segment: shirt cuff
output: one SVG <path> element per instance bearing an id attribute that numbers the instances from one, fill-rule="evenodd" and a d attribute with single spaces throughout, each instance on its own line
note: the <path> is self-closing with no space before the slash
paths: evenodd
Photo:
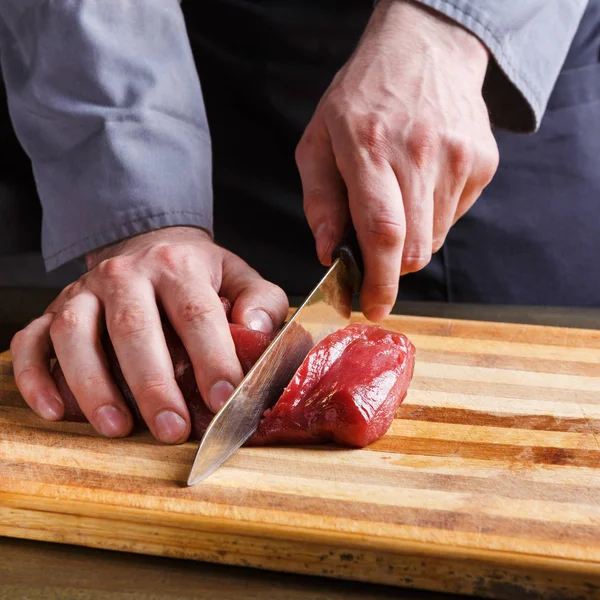
<path id="1" fill-rule="evenodd" d="M 90 137 L 73 152 L 59 159 L 35 161 L 34 168 L 40 195 L 45 201 L 42 235 L 42 250 L 47 270 L 51 270 L 92 250 L 153 229 L 174 226 L 189 226 L 200 227 L 211 233 L 213 228 L 211 158 L 209 134 L 166 115 L 155 113 L 137 121 L 104 121 L 96 135 Z"/>

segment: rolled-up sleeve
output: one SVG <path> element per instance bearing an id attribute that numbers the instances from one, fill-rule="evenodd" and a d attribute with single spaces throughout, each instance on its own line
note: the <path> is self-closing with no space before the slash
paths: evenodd
<path id="1" fill-rule="evenodd" d="M 492 123 L 497 127 L 519 132 L 532 132 L 538 129 L 549 98 L 567 54 L 587 4 L 586 0 L 413 0 L 443 14 L 472 32 L 486 45 L 492 57 L 484 85 L 483 94 L 489 109 Z"/>
<path id="2" fill-rule="evenodd" d="M 47 268 L 52 269 L 91 250 L 151 229 L 184 224 L 212 230 L 212 196 L 210 139 L 201 89 L 178 0 L 0 0 L 0 57 L 11 116 L 18 138 L 31 160 L 43 211 L 42 248 Z"/>

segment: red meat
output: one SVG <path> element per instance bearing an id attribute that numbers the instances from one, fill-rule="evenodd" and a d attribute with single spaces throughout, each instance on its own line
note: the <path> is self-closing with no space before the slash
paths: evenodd
<path id="1" fill-rule="evenodd" d="M 403 335 L 374 326 L 353 324 L 325 338 L 311 351 L 274 407 L 268 410 L 256 433 L 249 442 L 254 445 L 319 443 L 333 441 L 346 446 L 364 447 L 384 435 L 390 426 L 397 408 L 405 397 L 413 374 L 415 350 L 411 342 Z"/>
<path id="2" fill-rule="evenodd" d="M 385 434 L 392 422 L 396 409 L 405 397 L 413 374 L 415 351 L 414 347 L 404 335 L 373 326 L 353 324 L 329 336 L 312 349 L 273 408 L 267 410 L 258 430 L 248 443 L 252 445 L 321 443 L 332 441 L 351 447 L 364 447 Z M 190 359 L 180 339 L 169 323 L 165 321 L 163 327 L 173 363 L 177 382 L 187 403 L 192 423 L 192 437 L 200 439 L 214 415 L 206 406 L 199 393 Z M 269 345 L 273 337 L 231 323 L 231 331 L 239 359 L 246 373 Z M 107 341 L 105 348 L 114 377 L 138 424 L 142 422 L 137 405 L 121 372 L 111 344 Z M 65 404 L 65 420 L 86 421 L 69 389 L 58 364 L 53 371 Z"/>

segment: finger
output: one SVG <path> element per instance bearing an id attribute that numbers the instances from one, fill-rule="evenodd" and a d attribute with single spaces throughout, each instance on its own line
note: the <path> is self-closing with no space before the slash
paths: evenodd
<path id="1" fill-rule="evenodd" d="M 342 136 L 339 142 L 334 140 L 334 149 L 338 165 L 347 187 L 351 216 L 356 230 L 364 264 L 364 275 L 360 298 L 362 310 L 367 318 L 373 321 L 383 320 L 390 312 L 397 297 L 401 263 L 406 227 L 401 191 L 395 174 L 388 162 L 384 160 L 374 161 L 365 154 L 358 152 L 351 153 L 346 149 L 354 147 L 350 140 L 345 144 Z"/>
<path id="2" fill-rule="evenodd" d="M 433 219 L 432 253 L 438 252 L 443 245 L 450 229 L 457 219 L 457 213 L 460 199 L 464 191 L 468 181 L 469 175 L 469 171 L 465 171 L 457 174 L 453 174 L 448 167 L 444 171 L 445 177 L 438 181 L 434 192 L 433 205 L 434 212 Z"/>
<path id="3" fill-rule="evenodd" d="M 61 292 L 51 303 L 43 313 L 51 313 L 56 314 L 64 304 L 67 301 L 81 293 L 88 291 L 88 274 L 86 273 L 79 278 L 79 279 L 65 287 Z"/>
<path id="4" fill-rule="evenodd" d="M 406 235 L 404 243 L 401 267 L 401 274 L 419 271 L 431 261 L 433 239 L 434 201 L 433 195 L 434 179 L 430 174 L 419 171 L 407 164 L 400 164 L 395 170 L 402 192 L 403 203 L 406 222 Z"/>
<path id="5" fill-rule="evenodd" d="M 450 229 L 459 217 L 460 203 L 465 194 L 470 196 L 473 191 L 474 155 L 468 142 L 464 140 L 448 138 L 444 150 L 438 170 L 439 175 L 434 194 L 434 217 L 432 249 L 433 253 L 438 252 L 444 243 Z"/>
<path id="6" fill-rule="evenodd" d="M 397 296 L 402 254 L 406 229 L 401 192 L 393 172 L 390 168 L 376 175 L 370 172 L 349 182 L 349 196 L 352 219 L 355 226 L 364 264 L 364 277 L 360 296 L 361 306 L 365 315 L 372 321 L 382 321 L 391 311 Z"/>
<path id="7" fill-rule="evenodd" d="M 229 253 L 223 264 L 223 278 L 221 288 L 221 294 L 223 294 L 233 302 L 232 322 L 266 333 L 271 333 L 280 326 L 287 317 L 289 306 L 287 297 L 281 288 L 265 280 L 241 259 Z"/>
<path id="8" fill-rule="evenodd" d="M 477 153 L 473 166 L 468 175 L 467 180 L 460 195 L 453 221 L 454 223 L 467 212 L 480 196 L 483 190 L 491 181 L 497 169 L 499 160 L 498 149 L 494 139 L 492 143 L 488 144 Z"/>
<path id="9" fill-rule="evenodd" d="M 141 415 L 156 439 L 168 444 L 181 443 L 189 437 L 190 429 L 189 414 L 182 394 L 175 380 L 173 365 L 167 346 L 152 285 L 147 279 L 139 279 L 116 286 L 105 300 L 107 327 L 120 367 L 140 410 Z"/>
<path id="10" fill-rule="evenodd" d="M 337 166 L 329 137 L 324 125 L 310 123 L 296 149 L 296 160 L 303 187 L 304 211 L 315 240 L 317 254 L 321 263 L 327 266 L 331 265 L 331 256 L 336 244 L 340 241 L 349 219 L 347 194 L 344 183 Z"/>
<path id="11" fill-rule="evenodd" d="M 82 411 L 88 420 L 100 434 L 109 437 L 122 437 L 129 434 L 133 426 L 133 419 L 110 373 L 106 357 L 101 344 L 101 321 L 103 314 L 100 299 L 89 291 L 67 300 L 56 314 L 50 328 L 50 335 L 67 384 Z"/>
<path id="12" fill-rule="evenodd" d="M 209 408 L 214 412 L 220 410 L 242 378 L 243 374 L 237 355 L 223 307 L 219 297 L 209 282 L 200 275 L 163 279 L 159 284 L 157 290 L 170 321 L 180 337 L 190 357 L 199 391 Z"/>
<path id="13" fill-rule="evenodd" d="M 11 350 L 15 380 L 18 388 L 25 401 L 32 410 L 42 418 L 53 421 L 62 419 L 64 414 L 64 406 L 55 382 L 50 373 L 49 365 L 52 354 L 52 348 L 49 331 L 54 315 L 46 314 L 32 322 L 14 336 L 11 342 Z"/>

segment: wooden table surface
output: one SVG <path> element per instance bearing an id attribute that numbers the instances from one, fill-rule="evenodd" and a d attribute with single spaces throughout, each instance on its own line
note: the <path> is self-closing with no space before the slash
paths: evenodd
<path id="1" fill-rule="evenodd" d="M 0 600 L 7 598 L 49 599 L 58 598 L 90 599 L 101 598 L 117 599 L 228 598 L 330 599 L 353 598 L 375 599 L 392 597 L 416 600 L 443 600 L 452 596 L 316 578 L 205 564 L 196 562 L 129 554 L 38 542 L 0 538 Z M 398 306 L 398 312 L 435 316 L 596 328 L 600 329 L 600 309 L 542 309 L 518 307 L 475 307 L 410 303 Z M 6 296 L 0 289 L 0 349 L 4 349 L 13 330 L 42 310 L 49 297 L 49 292 L 12 291 Z"/>
<path id="2" fill-rule="evenodd" d="M 227 567 L 177 559 L 163 558 L 4 538 L 0 538 L 0 600 L 16 599 L 39 600 L 173 600 L 177 599 L 252 600 L 379 600 L 392 597 L 404 600 L 444 600 L 457 597 L 408 590 L 312 577 L 290 575 L 236 567 Z"/>

